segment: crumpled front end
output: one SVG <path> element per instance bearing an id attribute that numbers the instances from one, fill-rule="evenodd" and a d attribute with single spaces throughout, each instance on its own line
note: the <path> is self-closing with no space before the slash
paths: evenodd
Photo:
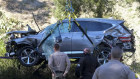
<path id="1" fill-rule="evenodd" d="M 124 25 L 123 27 L 123 23 L 119 25 L 115 25 L 114 23 L 113 27 L 105 31 L 105 36 L 110 35 L 114 37 L 115 37 L 113 41 L 114 42 L 117 44 L 121 44 L 124 51 L 133 52 L 135 52 L 135 38 L 133 32 L 133 30 L 131 30 L 127 29 Z"/>

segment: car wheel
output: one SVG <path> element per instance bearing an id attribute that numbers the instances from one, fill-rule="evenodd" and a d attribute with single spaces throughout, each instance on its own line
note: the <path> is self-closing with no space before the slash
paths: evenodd
<path id="1" fill-rule="evenodd" d="M 34 48 L 30 47 L 25 47 L 20 50 L 19 48 L 18 54 L 18 58 L 20 63 L 24 66 L 29 67 L 33 66 L 37 64 L 39 60 L 39 57 L 36 51 L 34 51 Z"/>
<path id="2" fill-rule="evenodd" d="M 109 56 L 111 49 L 108 47 L 101 47 L 94 49 L 93 53 L 94 57 L 95 55 L 100 65 L 103 64 L 107 63 L 108 61 Z"/>

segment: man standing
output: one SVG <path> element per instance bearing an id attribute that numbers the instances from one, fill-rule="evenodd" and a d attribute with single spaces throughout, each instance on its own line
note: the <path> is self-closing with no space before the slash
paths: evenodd
<path id="1" fill-rule="evenodd" d="M 55 52 L 50 56 L 49 60 L 48 65 L 52 72 L 52 79 L 64 79 L 70 68 L 70 61 L 67 55 L 62 52 L 60 52 L 60 49 L 59 44 L 55 44 L 54 46 L 54 50 Z"/>
<path id="2" fill-rule="evenodd" d="M 95 73 L 94 74 L 92 79 L 136 79 L 135 76 L 135 74 L 129 69 L 130 68 L 120 62 L 120 60 L 122 56 L 123 51 L 120 47 L 116 46 L 117 47 L 113 47 L 111 51 L 111 60 L 107 63 L 103 65 L 96 69 Z"/>
<path id="3" fill-rule="evenodd" d="M 99 65 L 98 61 L 97 60 L 94 56 L 91 55 L 91 52 L 89 48 L 85 48 L 83 52 L 84 53 L 84 57 L 81 58 L 78 65 L 76 66 L 79 66 L 79 70 L 80 74 L 79 73 L 80 79 L 92 79 L 93 74 L 95 71 L 95 70 Z"/>

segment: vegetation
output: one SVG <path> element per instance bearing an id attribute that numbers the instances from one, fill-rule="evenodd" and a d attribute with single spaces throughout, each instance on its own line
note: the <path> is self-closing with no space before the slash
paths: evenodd
<path id="1" fill-rule="evenodd" d="M 20 28 L 16 26 L 21 24 L 22 23 L 12 18 L 9 18 L 5 16 L 5 14 L 0 11 L 0 32 L 3 33 L 7 32 L 11 30 L 17 30 L 22 28 Z"/>
<path id="2" fill-rule="evenodd" d="M 80 15 L 81 12 L 87 13 L 87 14 L 91 12 L 95 13 L 94 14 L 94 17 L 97 17 L 102 18 L 103 16 L 104 15 L 109 12 L 112 11 L 112 7 L 115 3 L 115 1 L 111 0 L 113 1 L 109 0 L 70 0 L 74 3 L 72 3 L 74 10 L 75 8 L 75 13 L 78 15 Z M 61 15 L 65 10 L 66 0 L 54 0 L 56 7 L 55 11 L 55 15 L 56 17 L 60 17 Z"/>

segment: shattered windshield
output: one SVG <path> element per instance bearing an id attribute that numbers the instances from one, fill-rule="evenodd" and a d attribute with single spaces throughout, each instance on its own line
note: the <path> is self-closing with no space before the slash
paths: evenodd
<path id="1" fill-rule="evenodd" d="M 45 30 L 44 28 L 45 34 L 44 32 L 43 38 L 44 38 L 53 30 L 52 34 L 50 34 L 52 35 L 48 37 L 42 45 L 42 48 L 45 54 L 47 61 L 49 57 L 54 51 L 53 50 L 53 45 L 54 47 L 56 36 L 57 38 L 60 34 L 59 33 L 59 28 L 57 28 L 59 27 L 55 28 L 56 24 L 55 24 L 48 26 Z"/>
<path id="2" fill-rule="evenodd" d="M 40 33 L 48 33 L 46 34 L 50 33 L 50 30 L 54 28 L 56 24 L 57 23 L 53 24 L 52 24 L 43 29 Z"/>
<path id="3" fill-rule="evenodd" d="M 58 27 L 56 29 L 55 26 L 56 26 L 56 24 L 54 24 L 48 27 L 50 27 L 43 30 L 45 31 L 43 38 L 45 38 L 50 33 L 50 30 L 53 30 L 53 32 L 52 33 L 51 36 L 50 36 L 45 40 L 45 42 L 43 43 L 42 48 L 45 54 L 47 61 L 50 55 L 55 51 L 53 49 L 54 44 L 56 43 L 56 39 L 62 35 L 59 34 L 68 33 L 70 31 L 68 29 L 69 24 L 67 22 L 58 25 Z M 54 29 L 55 28 L 55 29 Z"/>

